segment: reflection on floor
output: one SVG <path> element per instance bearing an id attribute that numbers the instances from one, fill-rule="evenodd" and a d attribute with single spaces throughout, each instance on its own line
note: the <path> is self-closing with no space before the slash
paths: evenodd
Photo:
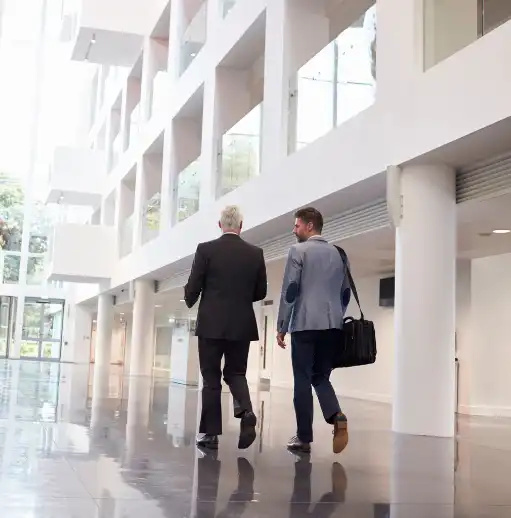
<path id="1" fill-rule="evenodd" d="M 354 401 L 343 401 L 351 423 L 351 442 L 345 453 L 337 457 L 330 453 L 332 431 L 317 418 L 313 456 L 298 458 L 288 453 L 283 446 L 295 430 L 290 391 L 277 389 L 253 394 L 260 418 L 260 434 L 253 448 L 243 453 L 236 451 L 238 422 L 230 417 L 232 412 L 229 396 L 225 395 L 225 431 L 217 456 L 198 452 L 194 445 L 198 406 L 198 391 L 170 384 L 160 377 L 153 381 L 142 378 L 123 378 L 121 371 L 112 372 L 103 394 L 92 394 L 88 367 L 17 361 L 0 363 L 0 517 L 5 518 L 263 518 L 473 518 L 502 518 L 511 516 L 509 477 L 511 470 L 511 420 L 461 419 L 459 441 L 397 436 L 389 432 L 390 419 L 388 406 Z"/>

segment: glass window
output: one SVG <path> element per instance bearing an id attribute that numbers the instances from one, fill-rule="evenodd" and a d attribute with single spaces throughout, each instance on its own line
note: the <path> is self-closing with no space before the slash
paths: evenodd
<path id="1" fill-rule="evenodd" d="M 180 222 L 195 214 L 199 209 L 200 185 L 200 158 L 193 162 L 178 175 L 177 182 L 175 200 L 176 198 L 176 221 Z"/>
<path id="2" fill-rule="evenodd" d="M 21 253 L 13 253 L 3 252 L 1 257 L 2 273 L 2 282 L 5 284 L 15 284 L 19 283 L 20 279 Z"/>
<path id="3" fill-rule="evenodd" d="M 45 256 L 29 256 L 27 266 L 27 284 L 32 285 L 38 285 L 42 284 L 45 280 L 46 276 L 45 274 L 46 260 Z"/>
<path id="4" fill-rule="evenodd" d="M 24 213 L 25 193 L 20 179 L 8 175 L 4 173 L 0 173 L 0 246 L 3 251 L 21 251 L 22 234 L 23 228 Z"/>

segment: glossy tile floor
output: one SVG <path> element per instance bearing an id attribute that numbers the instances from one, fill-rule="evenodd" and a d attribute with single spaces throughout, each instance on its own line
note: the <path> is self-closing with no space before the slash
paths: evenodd
<path id="1" fill-rule="evenodd" d="M 229 395 L 225 394 L 225 430 L 218 455 L 205 455 L 194 447 L 197 413 L 198 390 L 169 384 L 162 376 L 151 379 L 123 378 L 121 371 L 113 372 L 99 394 L 92 394 L 91 378 L 87 367 L 14 361 L 0 363 L 0 517 L 5 518 L 260 518 L 348 517 L 353 518 L 502 518 L 511 516 L 511 420 L 460 419 L 458 441 L 396 436 L 389 431 L 390 413 L 388 406 L 354 401 L 342 402 L 350 418 L 351 442 L 344 455 L 331 455 L 331 430 L 317 418 L 316 439 L 311 457 L 297 458 L 286 451 L 283 445 L 295 429 L 290 391 L 282 390 L 253 394 L 260 419 L 260 435 L 252 448 L 242 454 L 236 450 L 238 422 L 229 416 L 232 410 Z"/>

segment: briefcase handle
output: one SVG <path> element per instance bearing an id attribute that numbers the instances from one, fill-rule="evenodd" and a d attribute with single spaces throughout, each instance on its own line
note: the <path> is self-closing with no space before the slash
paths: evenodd
<path id="1" fill-rule="evenodd" d="M 348 277 L 349 283 L 360 311 L 361 320 L 364 320 L 364 315 L 361 306 L 356 286 L 349 267 L 348 264 L 348 258 L 346 252 L 340 247 L 334 245 L 339 253 L 344 264 L 345 269 L 345 273 Z"/>

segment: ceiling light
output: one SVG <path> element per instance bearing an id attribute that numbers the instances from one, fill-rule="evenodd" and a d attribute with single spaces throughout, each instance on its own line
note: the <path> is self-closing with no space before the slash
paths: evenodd
<path id="1" fill-rule="evenodd" d="M 183 299 L 180 300 L 181 303 L 185 303 L 185 300 Z"/>
<path id="2" fill-rule="evenodd" d="M 161 308 L 164 306 L 160 305 L 156 305 L 155 308 Z"/>
<path id="3" fill-rule="evenodd" d="M 492 233 L 497 234 L 507 234 L 511 232 L 511 230 L 507 229 L 497 229 L 492 231 L 494 232 Z"/>
<path id="4" fill-rule="evenodd" d="M 120 313 L 121 316 L 124 316 L 125 313 Z"/>
<path id="5" fill-rule="evenodd" d="M 93 34 L 91 40 L 91 44 L 95 44 L 96 42 L 96 36 L 97 35 Z"/>

